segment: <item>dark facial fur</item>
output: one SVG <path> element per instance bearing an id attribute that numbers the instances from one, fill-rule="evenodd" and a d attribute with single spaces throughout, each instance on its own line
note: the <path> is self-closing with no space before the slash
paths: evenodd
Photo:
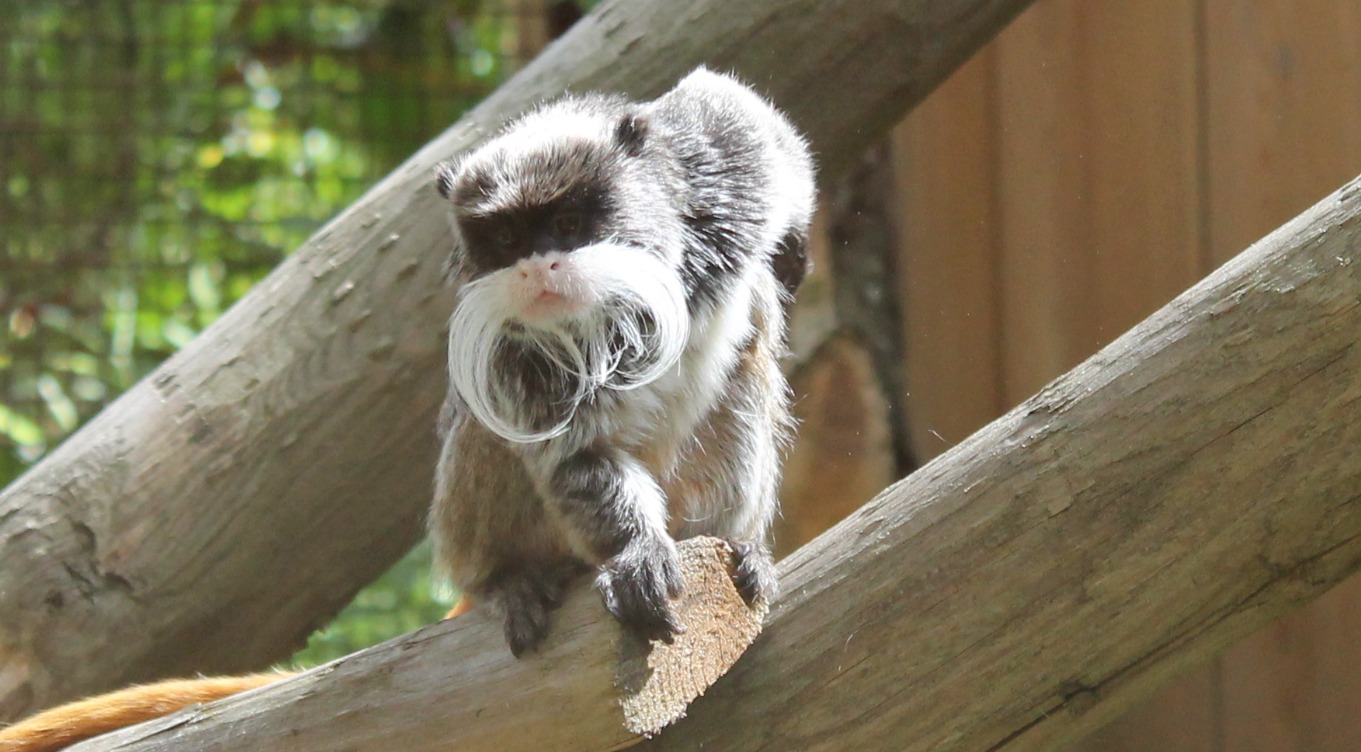
<path id="1" fill-rule="evenodd" d="M 438 171 L 436 186 L 450 204 L 459 243 L 450 267 L 463 288 L 450 328 L 450 391 L 446 433 L 430 520 L 439 563 L 458 586 L 502 616 L 511 648 L 517 655 L 541 642 L 567 580 L 585 568 L 594 568 L 607 608 L 640 637 L 670 640 L 678 630 L 668 602 L 681 589 L 674 540 L 703 533 L 731 540 L 739 557 L 737 583 L 747 599 L 774 597 L 775 581 L 767 531 L 776 507 L 780 456 L 789 432 L 788 389 L 776 362 L 784 339 L 784 310 L 806 267 L 804 244 L 813 203 L 813 171 L 805 144 L 781 115 L 741 83 L 700 69 L 655 101 L 640 103 L 604 96 L 576 97 L 549 104 L 509 124 L 484 146 Z"/>

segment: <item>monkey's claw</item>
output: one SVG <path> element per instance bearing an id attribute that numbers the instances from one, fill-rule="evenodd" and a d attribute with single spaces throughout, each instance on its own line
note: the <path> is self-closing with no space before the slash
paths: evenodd
<path id="1" fill-rule="evenodd" d="M 518 658 L 526 652 L 536 650 L 548 633 L 551 612 L 561 605 L 569 575 L 576 568 L 563 568 L 562 571 L 518 571 L 501 574 L 488 598 L 497 608 L 503 617 L 504 633 L 513 655 Z"/>
<path id="2" fill-rule="evenodd" d="M 759 597 L 768 603 L 774 599 L 778 592 L 778 585 L 772 556 L 762 545 L 744 541 L 728 541 L 734 552 L 736 564 L 733 580 L 740 594 L 750 607 Z"/>
<path id="3" fill-rule="evenodd" d="M 669 644 L 685 630 L 676 619 L 669 599 L 679 596 L 683 589 L 683 583 L 674 546 L 658 545 L 648 551 L 626 550 L 607 563 L 595 582 L 604 599 L 605 608 L 627 629 L 644 640 L 657 639 Z"/>

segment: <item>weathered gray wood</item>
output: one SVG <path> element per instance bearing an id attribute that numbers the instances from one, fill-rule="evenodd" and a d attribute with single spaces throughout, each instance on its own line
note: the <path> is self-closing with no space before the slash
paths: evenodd
<path id="1" fill-rule="evenodd" d="M 0 496 L 0 719 L 14 718 L 61 700 L 165 675 L 254 669 L 285 656 L 415 540 L 421 532 L 434 456 L 433 421 L 444 384 L 442 328 L 453 303 L 439 272 L 447 247 L 447 218 L 428 182 L 433 163 L 465 149 L 509 114 L 568 87 L 619 90 L 642 96 L 659 93 L 698 62 L 735 70 L 769 93 L 807 131 L 828 175 L 836 172 L 1020 10 L 1030 0 L 697 0 L 608 0 L 518 77 L 335 219 L 191 345 L 126 394 Z"/>
<path id="2" fill-rule="evenodd" d="M 1361 182 L 1356 182 L 1276 232 L 1030 400 L 902 482 L 781 564 L 787 594 L 772 613 L 763 638 L 680 722 L 649 743 L 658 750 L 1054 750 L 1095 728 L 1176 674 L 1361 568 L 1361 278 Z M 574 657 L 595 651 L 612 628 L 584 624 L 579 602 L 566 611 L 535 682 L 478 650 L 454 650 L 439 639 L 463 626 L 437 627 L 317 672 L 277 694 L 252 694 L 150 727 L 154 743 L 241 740 L 270 749 L 437 749 L 508 749 L 507 723 L 532 747 L 606 749 L 617 743 L 597 717 L 602 695 L 584 690 Z M 187 720 L 205 736 L 178 737 Z M 80 747 L 142 751 L 176 746 Z M 148 732 L 140 728 L 107 738 L 125 741 Z M 493 626 L 467 627 L 486 630 L 479 645 L 494 642 Z"/>
<path id="3" fill-rule="evenodd" d="M 592 589 L 580 586 L 555 617 L 555 629 L 539 652 L 516 661 L 506 647 L 499 623 L 477 611 L 418 631 L 293 678 L 75 745 L 71 752 L 162 752 L 264 749 L 273 752 L 435 752 L 598 751 L 631 745 L 682 716 L 687 705 L 728 669 L 759 632 L 766 604 L 748 609 L 732 582 L 730 549 L 715 539 L 692 539 L 679 546 L 687 590 L 677 604 L 677 616 L 686 631 L 671 645 L 658 645 L 649 651 L 642 642 L 624 636 Z"/>
<path id="4" fill-rule="evenodd" d="M 1361 184 L 1356 181 L 1266 238 L 1036 396 L 900 483 L 781 564 L 787 595 L 776 604 L 763 636 L 728 676 L 646 749 L 1019 751 L 1060 749 L 1149 694 L 1156 686 L 1361 569 Z"/>

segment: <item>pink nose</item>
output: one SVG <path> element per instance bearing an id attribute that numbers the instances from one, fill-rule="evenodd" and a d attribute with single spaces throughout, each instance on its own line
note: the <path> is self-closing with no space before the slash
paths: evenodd
<path id="1" fill-rule="evenodd" d="M 540 254 L 518 261 L 516 267 L 521 279 L 526 280 L 543 287 L 551 289 L 555 288 L 561 266 L 561 253 L 549 253 L 547 254 Z"/>

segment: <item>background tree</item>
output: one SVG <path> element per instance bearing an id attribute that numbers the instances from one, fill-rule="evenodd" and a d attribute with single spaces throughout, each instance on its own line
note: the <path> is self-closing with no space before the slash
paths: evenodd
<path id="1" fill-rule="evenodd" d="M 503 3 L 472 0 L 259 3 L 242 0 L 188 0 L 174 3 L 134 2 L 23 2 L 0 6 L 0 270 L 0 489 L 219 316 L 327 219 L 484 96 L 528 55 L 517 40 L 524 19 Z M 305 665 L 347 653 L 433 620 L 447 607 L 448 595 L 437 596 L 429 577 L 428 551 L 422 546 L 356 599 L 336 625 L 320 632 L 295 660 Z"/>

